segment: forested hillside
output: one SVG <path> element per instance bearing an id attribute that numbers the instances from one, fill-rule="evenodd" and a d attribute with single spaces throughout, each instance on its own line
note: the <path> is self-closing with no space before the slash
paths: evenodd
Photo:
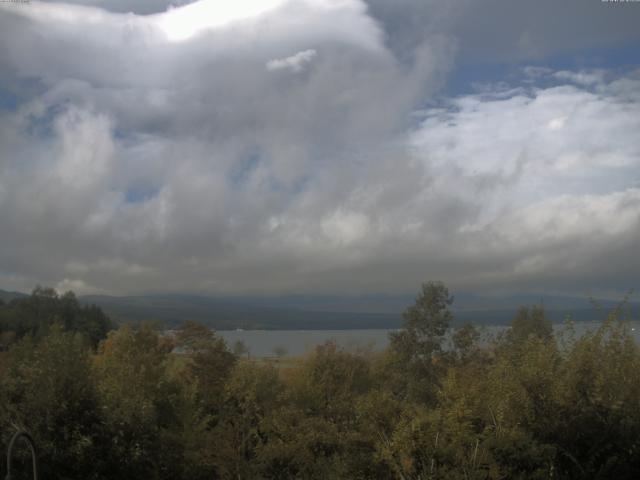
<path id="1" fill-rule="evenodd" d="M 0 440 L 4 448 L 15 429 L 24 428 L 34 435 L 41 455 L 42 478 L 50 479 L 518 479 L 635 479 L 640 469 L 640 351 L 630 335 L 623 308 L 614 309 L 595 330 L 576 339 L 569 326 L 556 338 L 542 307 L 524 307 L 514 313 L 511 328 L 502 336 L 481 344 L 477 330 L 471 324 L 455 329 L 452 350 L 443 349 L 445 333 L 452 323 L 451 297 L 445 285 L 428 282 L 404 315 L 404 328 L 392 334 L 389 350 L 379 353 L 346 351 L 329 342 L 302 359 L 270 361 L 237 357 L 210 329 L 189 321 L 171 338 L 146 327 L 123 326 L 106 334 L 106 318 L 98 308 L 79 307 L 71 293 L 60 297 L 48 290 L 38 290 L 29 298 L 0 306 L 2 332 L 7 351 L 0 353 Z"/>
<path id="2" fill-rule="evenodd" d="M 52 327 L 57 326 L 65 330 L 80 333 L 95 348 L 106 336 L 108 331 L 113 328 L 113 324 L 107 315 L 98 307 L 94 305 L 81 305 L 73 292 L 68 292 L 60 296 L 54 289 L 48 288 L 36 287 L 30 296 L 22 295 L 16 293 L 5 295 L 5 299 L 0 298 L 0 351 L 24 338 L 37 340 L 48 335 Z"/>

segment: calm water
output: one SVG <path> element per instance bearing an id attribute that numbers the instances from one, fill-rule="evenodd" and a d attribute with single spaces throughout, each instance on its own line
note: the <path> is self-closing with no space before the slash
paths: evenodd
<path id="1" fill-rule="evenodd" d="M 276 349 L 285 349 L 286 355 L 299 356 L 313 350 L 316 346 L 332 340 L 344 348 L 355 351 L 362 349 L 382 350 L 388 346 L 388 333 L 393 330 L 383 329 L 373 329 L 369 330 L 264 330 L 222 331 L 216 332 L 224 338 L 231 349 L 237 340 L 244 342 L 251 355 L 261 357 L 275 356 Z M 600 324 L 588 322 L 574 324 L 576 335 L 580 335 L 589 330 L 595 328 Z M 484 337 L 495 335 L 504 330 L 502 326 L 481 327 Z M 636 341 L 640 343 L 640 322 L 632 322 L 633 331 Z M 561 330 L 564 325 L 554 325 L 555 330 Z"/>

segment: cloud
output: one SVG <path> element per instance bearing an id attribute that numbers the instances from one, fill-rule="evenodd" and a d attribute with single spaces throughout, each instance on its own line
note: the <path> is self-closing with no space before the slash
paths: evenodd
<path id="1" fill-rule="evenodd" d="M 297 53 L 291 56 L 285 58 L 269 60 L 266 65 L 267 70 L 271 71 L 284 70 L 288 70 L 294 73 L 299 73 L 303 71 L 307 65 L 315 58 L 317 54 L 316 50 L 308 49 Z"/>
<path id="2" fill-rule="evenodd" d="M 29 289 L 37 283 L 73 287 L 81 291 L 118 293 L 183 291 L 212 293 L 412 291 L 424 279 L 440 278 L 459 288 L 584 288 L 600 285 L 631 288 L 638 266 L 632 254 L 638 229 L 640 81 L 636 73 L 529 69 L 525 79 L 513 85 L 487 85 L 472 94 L 437 101 L 434 96 L 452 66 L 459 42 L 448 33 L 422 31 L 405 57 L 389 37 L 391 29 L 357 0 L 275 2 L 265 10 L 217 11 L 218 2 L 203 0 L 188 6 L 150 15 L 120 14 L 89 6 L 34 2 L 24 8 L 4 7 L 0 22 L 0 106 L 0 140 L 0 220 L 4 243 L 0 253 L 0 281 L 7 288 Z M 201 12 L 199 27 L 174 36 L 166 26 L 193 12 Z M 441 18 L 457 19 L 457 7 Z"/>
<path id="3" fill-rule="evenodd" d="M 196 0 L 136 0 L 134 3 L 129 0 L 68 0 L 63 3 L 95 7 L 117 13 L 153 14 L 163 12 L 169 9 L 192 3 Z M 54 0 L 43 0 L 47 3 L 61 3 Z"/>
<path id="4" fill-rule="evenodd" d="M 202 0 L 153 16 L 149 19 L 159 27 L 171 41 L 182 41 L 204 32 L 209 29 L 219 28 L 232 23 L 255 18 L 274 10 L 283 5 L 284 0 L 236 0 L 232 2 L 218 2 L 214 0 Z"/>
<path id="5" fill-rule="evenodd" d="M 358 214 L 334 215 L 339 201 L 348 197 L 352 182 L 368 170 L 367 159 L 395 138 L 412 106 L 446 69 L 446 45 L 436 43 L 414 70 L 401 67 L 382 43 L 381 33 L 359 1 L 325 2 L 313 0 L 274 5 L 268 11 L 217 12 L 217 2 L 203 1 L 158 15 L 121 15 L 86 6 L 34 3 L 22 9 L 6 8 L 0 20 L 4 47 L 0 58 L 5 84 L 12 84 L 16 108 L 2 112 L 3 141 L 0 165 L 0 219 L 5 227 L 7 247 L 0 252 L 1 268 L 24 288 L 34 282 L 75 285 L 98 291 L 165 290 L 238 291 L 261 289 L 258 278 L 276 262 L 297 263 L 299 259 L 281 259 L 277 235 L 290 236 L 296 224 L 305 230 L 308 217 L 335 216 L 324 224 L 328 232 L 341 231 L 346 242 L 354 242 L 363 226 L 349 227 Z M 200 28 L 178 39 L 165 28 L 196 8 L 202 15 Z M 313 59 L 315 65 L 303 76 L 279 76 L 264 67 L 275 58 L 294 71 Z M 280 217 L 283 226 L 269 230 Z M 326 198 L 327 189 L 333 190 L 333 198 Z"/>
<path id="6" fill-rule="evenodd" d="M 623 259 L 634 257 L 634 240 L 640 233 L 640 212 L 638 182 L 640 178 L 640 146 L 633 132 L 640 127 L 639 104 L 635 95 L 640 89 L 640 79 L 636 73 L 607 82 L 596 72 L 572 72 L 571 76 L 547 71 L 548 77 L 571 80 L 589 78 L 589 82 L 556 85 L 487 91 L 452 99 L 442 108 L 429 111 L 421 127 L 414 133 L 412 142 L 418 155 L 422 152 L 438 182 L 443 196 L 456 197 L 480 208 L 466 219 L 460 218 L 459 237 L 471 239 L 474 254 L 500 257 L 499 270 L 487 275 L 486 281 L 504 282 L 529 288 L 545 283 L 560 288 L 600 288 L 614 277 L 618 289 L 635 287 L 636 262 L 624 263 Z M 610 270 L 610 265 L 617 265 L 615 276 Z"/>
<path id="7" fill-rule="evenodd" d="M 445 34 L 458 40 L 461 59 L 469 61 L 529 61 L 550 56 L 637 42 L 640 38 L 640 33 L 637 27 L 640 17 L 640 10 L 631 2 L 624 4 L 609 2 L 585 2 L 581 0 L 565 0 L 560 3 L 554 0 L 542 0 L 534 2 L 506 2 L 502 0 L 461 0 L 454 2 L 445 2 L 430 0 L 366 0 L 372 16 L 378 20 L 385 30 L 389 47 L 399 52 L 411 52 L 414 46 L 422 43 L 426 37 L 436 34 Z"/>

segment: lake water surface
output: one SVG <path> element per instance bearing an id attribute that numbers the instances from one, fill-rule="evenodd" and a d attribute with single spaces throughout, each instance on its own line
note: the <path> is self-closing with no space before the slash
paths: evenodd
<path id="1" fill-rule="evenodd" d="M 217 333 L 224 338 L 231 349 L 237 341 L 242 341 L 249 350 L 251 356 L 263 357 L 276 356 L 275 350 L 283 348 L 287 355 L 294 356 L 302 355 L 312 350 L 317 346 L 331 340 L 335 341 L 339 346 L 355 351 L 363 349 L 370 349 L 376 351 L 382 350 L 388 346 L 388 333 L 394 330 L 384 329 L 371 329 L 369 330 L 246 330 L 218 331 Z M 595 322 L 583 322 L 575 324 L 574 328 L 577 336 L 581 335 L 587 331 L 595 329 L 600 324 Z M 498 334 L 507 327 L 501 326 L 479 327 L 484 338 Z M 635 339 L 640 343 L 640 322 L 631 322 Z M 559 333 L 565 326 L 561 324 L 556 324 L 553 328 Z"/>

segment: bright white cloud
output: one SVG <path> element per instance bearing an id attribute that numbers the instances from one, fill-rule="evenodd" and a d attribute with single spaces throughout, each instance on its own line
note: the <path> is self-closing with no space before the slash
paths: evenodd
<path id="1" fill-rule="evenodd" d="M 309 49 L 297 53 L 291 56 L 285 58 L 269 60 L 266 65 L 267 70 L 273 71 L 282 70 L 288 70 L 294 73 L 301 73 L 309 63 L 315 58 L 317 54 L 316 50 Z"/>
<path id="2" fill-rule="evenodd" d="M 184 6 L 172 9 L 164 13 L 158 14 L 151 18 L 151 21 L 157 24 L 170 40 L 179 41 L 188 39 L 209 29 L 224 27 L 233 23 L 259 16 L 280 7 L 287 0 L 235 0 L 230 2 L 215 0 L 201 0 Z"/>
<path id="3" fill-rule="evenodd" d="M 559 283 L 567 268 L 582 264 L 593 276 L 585 278 L 571 277 L 575 284 L 588 284 L 595 288 L 605 280 L 598 277 L 598 269 L 607 270 L 606 263 L 632 253 L 635 239 L 640 238 L 640 209 L 638 183 L 640 176 L 640 145 L 634 133 L 640 128 L 640 103 L 628 101 L 629 95 L 640 90 L 640 80 L 634 73 L 624 80 L 625 90 L 620 90 L 616 85 L 619 80 L 607 83 L 599 76 L 586 72 L 576 72 L 572 78 L 600 78 L 595 91 L 573 86 L 519 89 L 505 97 L 498 91 L 452 99 L 445 108 L 431 111 L 418 131 L 413 134 L 412 143 L 417 155 L 422 155 L 435 177 L 442 197 L 456 197 L 479 206 L 478 211 L 461 222 L 459 232 L 474 239 L 474 252 L 489 254 L 502 251 L 504 258 L 517 255 L 511 264 L 502 264 L 495 281 L 515 282 L 531 274 L 530 286 L 543 277 L 557 276 Z M 620 266 L 618 288 L 632 287 L 634 272 L 638 265 L 632 261 L 626 266 Z M 559 79 L 553 72 L 542 73 Z"/>

